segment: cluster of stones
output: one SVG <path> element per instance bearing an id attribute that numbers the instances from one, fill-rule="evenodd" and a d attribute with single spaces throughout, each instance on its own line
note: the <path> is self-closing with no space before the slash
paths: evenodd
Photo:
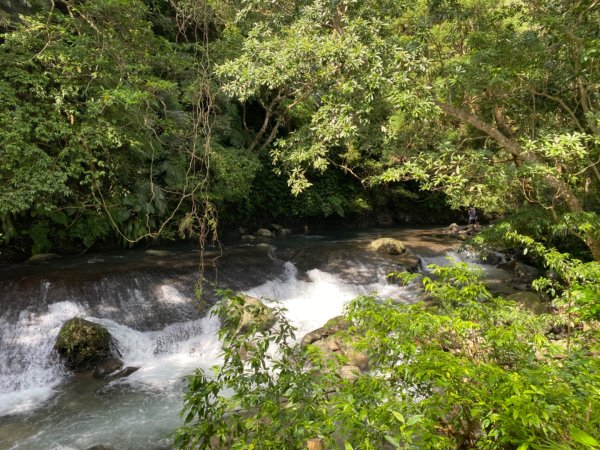
<path id="1" fill-rule="evenodd" d="M 258 238 L 273 238 L 277 236 L 287 236 L 291 234 L 292 230 L 277 224 L 271 224 L 270 228 L 261 228 L 257 229 L 254 233 L 250 234 L 247 232 L 249 231 L 242 227 L 238 230 L 243 240 L 254 240 Z"/>

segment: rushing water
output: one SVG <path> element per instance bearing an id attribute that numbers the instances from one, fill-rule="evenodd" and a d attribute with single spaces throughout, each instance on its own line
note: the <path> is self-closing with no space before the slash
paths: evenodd
<path id="1" fill-rule="evenodd" d="M 127 253 L 65 259 L 37 266 L 11 266 L 0 270 L 0 449 L 85 449 L 99 444 L 116 449 L 170 449 L 172 431 L 179 426 L 186 376 L 198 368 L 206 370 L 219 363 L 218 319 L 199 312 L 193 293 L 198 274 L 199 254 L 193 250 L 176 248 L 160 254 L 135 251 Z M 221 287 L 243 291 L 268 303 L 274 299 L 281 301 L 300 337 L 342 312 L 345 303 L 362 293 L 373 293 L 409 302 L 416 296 L 410 289 L 387 283 L 385 274 L 396 267 L 395 259 L 366 251 L 366 242 L 379 235 L 399 236 L 420 256 L 424 266 L 427 262 L 447 263 L 443 256 L 451 252 L 454 243 L 442 235 L 426 231 L 404 230 L 378 230 L 344 236 L 295 236 L 254 243 L 228 246 L 214 263 L 207 264 L 205 276 Z M 126 366 L 140 367 L 131 376 L 112 382 L 97 380 L 87 374 L 74 375 L 66 371 L 52 348 L 62 323 L 75 315 L 102 324 L 113 335 Z"/>

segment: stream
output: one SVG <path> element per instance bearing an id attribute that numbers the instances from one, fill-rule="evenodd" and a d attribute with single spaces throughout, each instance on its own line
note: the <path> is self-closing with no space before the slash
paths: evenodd
<path id="1" fill-rule="evenodd" d="M 193 290 L 199 275 L 200 253 L 193 248 L 179 245 L 155 251 L 136 250 L 63 258 L 35 265 L 24 264 L 0 266 L 0 449 L 88 449 L 96 445 L 112 449 L 170 449 L 172 440 L 171 433 L 183 423 L 179 416 L 186 387 L 185 377 L 197 368 L 207 370 L 219 363 L 218 320 L 200 311 Z M 448 264 L 447 255 L 459 260 L 469 260 L 466 254 L 457 252 L 458 241 L 437 229 L 376 229 L 325 235 L 301 235 L 229 243 L 220 249 L 212 248 L 206 252 L 204 275 L 220 288 L 234 289 L 264 300 L 266 304 L 277 299 L 287 310 L 287 317 L 297 329 L 299 338 L 342 312 L 345 304 L 359 294 L 372 293 L 403 302 L 414 302 L 418 294 L 413 288 L 387 283 L 386 273 L 399 267 L 397 257 L 373 253 L 367 249 L 368 243 L 376 237 L 398 237 L 417 256 L 422 270 L 430 263 Z M 72 374 L 65 369 L 52 347 L 63 323 L 76 315 L 106 327 L 115 339 L 125 365 L 140 368 L 130 376 L 110 382 L 93 378 L 90 374 Z M 480 264 L 490 285 L 503 287 L 508 293 L 514 288 L 509 274 L 490 265 Z"/>

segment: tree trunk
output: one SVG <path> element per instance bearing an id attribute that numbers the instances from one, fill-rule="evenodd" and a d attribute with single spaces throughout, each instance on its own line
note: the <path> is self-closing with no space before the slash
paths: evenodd
<path id="1" fill-rule="evenodd" d="M 520 161 L 540 163 L 535 154 L 523 150 L 522 148 L 515 140 L 508 137 L 495 127 L 469 112 L 463 110 L 441 101 L 435 100 L 436 105 L 446 114 L 478 129 L 492 138 L 512 155 L 516 165 Z M 553 175 L 545 175 L 545 182 L 556 191 L 558 197 L 564 200 L 569 210 L 574 213 L 582 213 L 584 210 L 579 200 L 573 193 L 569 185 L 559 178 Z M 600 261 L 600 240 L 591 236 L 584 239 L 585 244 L 587 245 L 596 261 Z"/>

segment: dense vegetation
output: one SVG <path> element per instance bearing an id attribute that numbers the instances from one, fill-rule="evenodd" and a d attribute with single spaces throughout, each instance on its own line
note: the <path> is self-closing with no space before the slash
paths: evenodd
<path id="1" fill-rule="evenodd" d="M 599 135 L 598 88 L 600 82 L 597 4 L 593 1 L 365 1 L 339 2 L 283 1 L 273 4 L 260 1 L 204 3 L 192 0 L 39 1 L 14 3 L 1 9 L 0 94 L 1 107 L 0 214 L 2 245 L 20 254 L 82 250 L 100 242 L 129 242 L 191 234 L 214 235 L 220 225 L 269 223 L 273 220 L 355 214 L 397 209 L 404 199 L 439 192 L 431 205 L 461 209 L 472 203 L 494 216 L 525 210 L 529 217 L 512 223 L 520 231 L 546 241 L 558 238 L 582 244 L 596 261 L 600 256 L 598 240 Z"/>
<path id="2" fill-rule="evenodd" d="M 600 305 L 600 2 L 589 0 L 233 0 L 41 0 L 0 7 L 0 244 L 4 255 L 80 251 L 99 245 L 196 236 L 202 241 L 217 237 L 222 227 L 399 210 L 410 199 L 429 198 L 429 208 L 460 210 L 474 203 L 496 224 L 473 242 L 481 247 L 510 248 L 554 274 L 535 283 L 555 303 L 557 315 L 532 317 L 488 293 L 466 268 L 438 269 L 435 279 L 423 279 L 434 306 L 398 306 L 359 298 L 346 312 L 355 332 L 366 340 L 376 369 L 349 385 L 321 366 L 314 351 L 285 344 L 292 332 L 284 323 L 278 336 L 266 336 L 248 363 L 236 359 L 239 336 L 224 334 L 225 367 L 215 378 L 193 377 L 188 400 L 189 419 L 179 435 L 179 444 L 206 446 L 210 439 L 242 448 L 302 447 L 311 436 L 350 448 L 543 448 L 598 447 L 600 382 L 598 378 L 597 322 Z M 280 358 L 272 361 L 277 372 L 267 370 L 268 346 L 279 344 Z M 222 387 L 234 390 L 230 400 L 219 397 Z"/>
<path id="3" fill-rule="evenodd" d="M 293 331 L 279 310 L 280 327 L 274 331 L 250 329 L 238 334 L 235 326 L 222 328 L 224 363 L 210 378 L 200 371 L 191 377 L 184 415 L 187 425 L 178 431 L 177 442 L 183 448 L 223 448 L 302 449 L 310 439 L 321 438 L 325 448 L 368 449 L 427 449 L 431 448 L 540 449 L 597 448 L 600 423 L 600 360 L 598 356 L 598 327 L 583 330 L 581 320 L 559 315 L 532 315 L 514 303 L 492 296 L 478 280 L 479 274 L 465 265 L 433 268 L 433 277 L 421 279 L 430 304 L 404 305 L 361 296 L 348 306 L 344 318 L 352 325 L 338 337 L 355 342 L 356 349 L 369 353 L 369 371 L 350 379 L 342 377 L 338 369 L 345 361 L 325 360 L 317 347 L 295 344 Z M 236 309 L 227 300 L 230 321 L 239 321 L 244 309 L 241 302 Z M 241 348 L 250 349 L 244 358 Z"/>

